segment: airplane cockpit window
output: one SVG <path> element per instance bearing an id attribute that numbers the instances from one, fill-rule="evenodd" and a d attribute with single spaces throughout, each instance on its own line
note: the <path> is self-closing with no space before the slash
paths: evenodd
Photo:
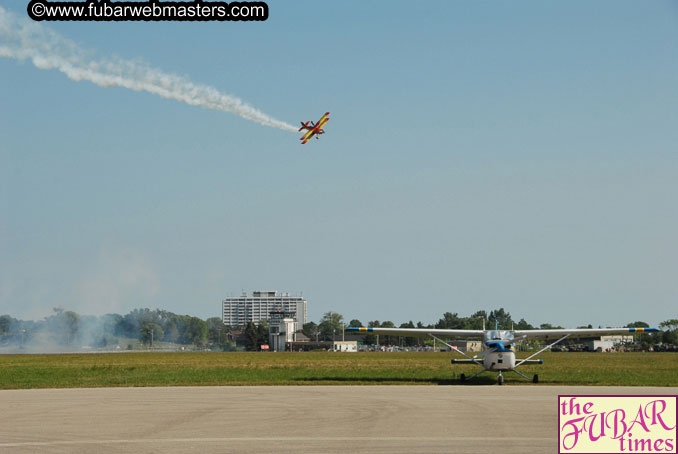
<path id="1" fill-rule="evenodd" d="M 514 336 L 511 331 L 495 330 L 491 330 L 484 333 L 484 341 L 503 340 L 512 340 Z"/>

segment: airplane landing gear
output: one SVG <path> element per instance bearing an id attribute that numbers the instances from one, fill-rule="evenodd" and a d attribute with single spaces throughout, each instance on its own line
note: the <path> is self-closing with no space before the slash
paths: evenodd
<path id="1" fill-rule="evenodd" d="M 461 382 L 465 382 L 466 381 L 466 377 L 465 374 L 462 373 L 460 376 L 460 380 Z"/>
<path id="2" fill-rule="evenodd" d="M 536 384 L 539 381 L 538 374 L 535 374 L 533 377 L 532 382 Z"/>
<path id="3" fill-rule="evenodd" d="M 497 379 L 498 386 L 499 385 L 503 385 L 504 381 L 503 375 L 502 374 L 500 370 Z"/>

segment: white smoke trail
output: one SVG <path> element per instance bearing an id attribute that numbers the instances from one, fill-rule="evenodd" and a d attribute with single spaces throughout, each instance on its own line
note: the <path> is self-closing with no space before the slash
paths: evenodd
<path id="1" fill-rule="evenodd" d="M 167 73 L 152 67 L 141 61 L 116 58 L 95 60 L 71 40 L 32 20 L 19 18 L 14 14 L 0 7 L 0 56 L 22 60 L 31 60 L 35 66 L 41 69 L 57 69 L 75 81 L 86 80 L 102 87 L 120 86 L 137 91 L 146 91 L 163 97 L 214 110 L 230 112 L 260 124 L 296 133 L 297 128 L 267 115 L 238 98 L 221 92 L 212 86 L 196 84 L 184 77 Z"/>

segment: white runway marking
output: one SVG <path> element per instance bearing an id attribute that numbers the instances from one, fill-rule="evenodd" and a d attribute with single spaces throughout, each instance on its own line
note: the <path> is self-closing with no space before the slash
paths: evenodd
<path id="1" fill-rule="evenodd" d="M 518 441 L 551 440 L 552 437 L 541 438 L 537 437 L 524 438 L 520 437 L 430 437 L 425 437 L 299 437 L 240 437 L 218 438 L 198 438 L 136 439 L 114 440 L 89 440 L 67 441 L 33 442 L 9 443 L 0 443 L 0 447 L 36 447 L 82 445 L 128 444 L 149 443 L 194 443 L 198 442 L 209 443 L 244 442 L 304 442 L 308 441 L 325 442 L 381 442 L 416 441 L 420 442 L 431 441 L 464 442 L 490 441 L 505 442 Z"/>

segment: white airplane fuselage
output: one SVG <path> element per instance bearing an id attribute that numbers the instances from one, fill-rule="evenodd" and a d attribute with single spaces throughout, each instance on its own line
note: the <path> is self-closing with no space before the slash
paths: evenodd
<path id="1" fill-rule="evenodd" d="M 516 362 L 515 353 L 512 351 L 506 351 L 504 352 L 498 352 L 488 353 L 483 359 L 483 365 L 486 370 L 493 371 L 501 371 L 512 370 L 515 366 Z"/>
<path id="2" fill-rule="evenodd" d="M 484 345 L 490 352 L 485 354 L 483 358 L 483 366 L 485 370 L 492 371 L 500 371 L 513 370 L 516 364 L 515 349 L 515 345 L 513 342 L 514 336 L 512 331 L 498 330 L 493 330 L 484 332 Z"/>

